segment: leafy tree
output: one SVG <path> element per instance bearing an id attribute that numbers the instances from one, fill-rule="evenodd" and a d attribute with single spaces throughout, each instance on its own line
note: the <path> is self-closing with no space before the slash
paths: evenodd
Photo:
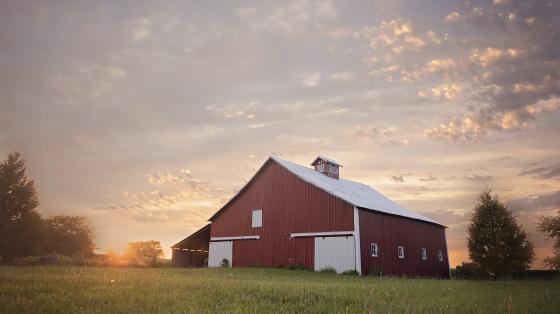
<path id="1" fill-rule="evenodd" d="M 474 263 L 478 265 L 483 273 L 490 274 L 496 278 L 506 274 L 512 274 L 526 270 L 530 265 L 534 259 L 534 252 L 532 243 L 528 240 L 525 233 L 505 205 L 498 200 L 497 196 L 493 196 L 490 190 L 486 190 L 480 194 L 479 202 L 475 208 L 469 229 L 468 246 L 470 258 Z"/>
<path id="2" fill-rule="evenodd" d="M 146 262 L 152 266 L 156 265 L 157 259 L 163 256 L 163 251 L 160 242 L 151 240 L 152 241 L 144 241 L 132 242 L 128 243 L 127 249 L 125 253 L 125 257 L 129 259 L 134 261 L 139 264 L 143 264 Z"/>
<path id="3" fill-rule="evenodd" d="M 82 257 L 88 257 L 92 255 L 95 247 L 92 234 L 85 217 L 73 216 L 56 216 L 45 220 L 45 241 L 44 248 L 47 253 L 56 253 L 70 256 L 74 256 L 78 255 Z"/>
<path id="4" fill-rule="evenodd" d="M 560 210 L 556 217 L 552 216 L 541 216 L 538 226 L 541 231 L 545 233 L 548 240 L 553 240 L 553 256 L 545 259 L 546 265 L 552 269 L 560 270 Z"/>
<path id="5" fill-rule="evenodd" d="M 29 181 L 26 176 L 26 168 L 25 161 L 20 158 L 20 154 L 16 152 L 8 155 L 8 159 L 0 163 L 0 259 L 8 261 L 14 258 L 27 256 L 36 254 L 40 246 L 42 237 L 42 219 L 40 214 L 36 210 L 39 203 L 33 181 Z"/>

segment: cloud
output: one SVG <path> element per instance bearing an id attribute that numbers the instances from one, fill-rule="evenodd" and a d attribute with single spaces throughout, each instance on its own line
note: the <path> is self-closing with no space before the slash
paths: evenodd
<path id="1" fill-rule="evenodd" d="M 536 167 L 532 167 L 525 170 L 520 173 L 519 176 L 526 176 L 530 175 L 541 179 L 549 179 L 553 178 L 560 177 L 560 162 L 559 162 L 549 166 Z"/>
<path id="2" fill-rule="evenodd" d="M 56 93 L 57 103 L 69 106 L 80 106 L 89 101 L 93 101 L 97 102 L 112 95 L 115 85 L 127 78 L 127 72 L 123 69 L 117 66 L 111 65 L 93 64 L 79 67 L 76 71 L 58 75 L 52 78 L 50 84 Z"/>
<path id="3" fill-rule="evenodd" d="M 483 140 L 494 131 L 513 130 L 517 130 L 531 127 L 530 121 L 535 121 L 538 113 L 546 112 L 548 107 L 542 105 L 548 102 L 536 104 L 538 106 L 528 106 L 515 110 L 503 112 L 496 112 L 492 107 L 469 113 L 460 118 L 454 118 L 449 122 L 436 127 L 424 130 L 424 134 L 427 138 L 443 140 L 456 143 L 476 143 Z"/>
<path id="4" fill-rule="evenodd" d="M 527 212 L 535 214 L 539 214 L 548 211 L 555 211 L 560 209 L 560 191 L 554 191 L 552 192 L 542 193 L 513 199 L 508 202 L 507 201 L 507 205 L 514 213 Z"/>
<path id="5" fill-rule="evenodd" d="M 355 129 L 353 133 L 355 137 L 365 139 L 385 138 L 395 133 L 394 128 L 386 128 L 378 126 L 368 126 L 364 127 L 359 125 L 354 128 Z"/>
<path id="6" fill-rule="evenodd" d="M 398 183 L 404 183 L 405 181 L 405 177 L 410 176 L 413 174 L 411 173 L 403 173 L 401 174 L 390 175 L 389 177 L 391 181 Z"/>
<path id="7" fill-rule="evenodd" d="M 137 18 L 131 21 L 129 26 L 130 30 L 130 34 L 132 41 L 137 42 L 144 40 L 148 38 L 152 35 L 151 26 L 152 28 L 153 22 L 149 19 L 144 17 L 142 18 Z"/>
<path id="8" fill-rule="evenodd" d="M 495 179 L 494 176 L 490 175 L 486 175 L 470 174 L 472 175 L 464 176 L 463 178 L 470 181 L 485 182 L 491 181 Z"/>
<path id="9" fill-rule="evenodd" d="M 438 180 L 438 177 L 432 176 L 432 174 L 427 175 L 429 176 L 424 177 L 420 177 L 419 180 L 425 182 L 435 181 Z"/>
<path id="10" fill-rule="evenodd" d="M 139 41 L 143 40 L 147 38 L 151 35 L 151 31 L 145 28 L 139 28 L 133 31 L 132 38 L 134 41 Z"/>
<path id="11" fill-rule="evenodd" d="M 441 84 L 430 89 L 418 92 L 418 96 L 425 98 L 432 98 L 444 100 L 448 101 L 454 99 L 459 96 L 462 90 L 461 86 L 454 84 Z"/>
<path id="12" fill-rule="evenodd" d="M 299 0 L 286 4 L 278 5 L 277 7 L 267 10 L 270 14 L 261 19 L 255 19 L 252 24 L 255 29 L 262 29 L 271 31 L 275 30 L 292 34 L 296 34 L 310 27 L 315 27 L 319 25 L 323 19 L 333 19 L 337 17 L 337 12 L 336 7 L 331 0 L 321 0 L 317 1 Z"/>
<path id="13" fill-rule="evenodd" d="M 454 11 L 450 13 L 445 17 L 444 22 L 454 22 L 458 20 L 460 16 L 460 13 Z"/>
<path id="14" fill-rule="evenodd" d="M 392 181 L 399 183 L 404 183 L 404 176 L 400 175 L 391 175 L 390 178 Z"/>
<path id="15" fill-rule="evenodd" d="M 477 25 L 486 27 L 487 39 L 477 38 L 463 42 L 469 53 L 466 57 L 458 56 L 462 69 L 455 69 L 456 79 L 463 80 L 468 91 L 467 96 L 474 104 L 475 111 L 460 117 L 456 117 L 442 127 L 427 129 L 428 137 L 453 141 L 458 139 L 480 141 L 495 132 L 507 130 L 515 130 L 527 128 L 537 119 L 537 114 L 546 110 L 542 106 L 542 102 L 557 102 L 560 95 L 560 46 L 550 43 L 557 42 L 560 38 L 556 29 L 560 28 L 560 22 L 556 17 L 560 12 L 560 7 L 547 1 L 513 2 L 501 4 L 497 9 L 489 6 L 466 7 L 464 23 L 460 23 L 461 27 Z M 479 47 L 467 48 L 474 45 Z"/>
<path id="16" fill-rule="evenodd" d="M 302 85 L 305 87 L 312 88 L 318 86 L 320 83 L 321 77 L 321 73 L 319 72 L 317 72 L 307 77 L 302 81 Z"/>
<path id="17" fill-rule="evenodd" d="M 354 73 L 350 72 L 337 72 L 339 73 L 335 73 L 331 74 L 330 79 L 334 81 L 336 81 L 347 82 L 355 79 L 356 77 L 356 75 Z"/>

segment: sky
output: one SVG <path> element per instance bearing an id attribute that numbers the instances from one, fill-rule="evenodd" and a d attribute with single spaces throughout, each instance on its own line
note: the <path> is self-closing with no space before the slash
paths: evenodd
<path id="1" fill-rule="evenodd" d="M 555 214 L 560 208 L 560 2 L 554 1 L 332 1 L 328 0 L 266 1 L 16 1 L 0 1 L 0 156 L 18 150 L 28 163 L 28 176 L 34 180 L 41 202 L 39 210 L 45 217 L 62 214 L 87 216 L 93 230 L 98 251 L 123 250 L 128 241 L 160 240 L 169 259 L 169 247 L 207 223 L 207 219 L 240 189 L 271 154 L 307 166 L 319 153 L 342 163 L 341 177 L 370 185 L 399 204 L 447 225 L 447 238 L 452 267 L 468 259 L 466 242 L 468 223 L 480 192 L 489 187 L 507 205 L 534 243 L 537 255 L 534 268 L 543 267 L 543 258 L 552 253 L 551 245 L 536 228 L 539 216 Z"/>

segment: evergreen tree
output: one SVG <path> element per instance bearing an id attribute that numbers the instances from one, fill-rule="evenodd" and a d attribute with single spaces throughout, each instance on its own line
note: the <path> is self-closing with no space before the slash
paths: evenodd
<path id="1" fill-rule="evenodd" d="M 554 255 L 545 259 L 545 262 L 550 269 L 560 270 L 560 211 L 558 211 L 557 217 L 551 216 L 545 216 L 541 217 L 539 224 L 539 229 L 546 234 L 547 239 L 553 240 L 553 253 Z"/>
<path id="2" fill-rule="evenodd" d="M 534 252 L 532 243 L 528 240 L 525 233 L 505 205 L 498 200 L 497 196 L 493 196 L 489 190 L 480 194 L 479 202 L 475 208 L 469 229 L 468 245 L 469 253 L 471 260 L 480 267 L 481 271 L 496 278 L 506 274 L 514 274 L 526 270 L 531 264 L 534 259 Z"/>
<path id="3" fill-rule="evenodd" d="M 36 210 L 39 203 L 33 182 L 28 180 L 25 174 L 26 168 L 24 160 L 20 159 L 20 154 L 16 152 L 8 155 L 8 159 L 0 163 L 0 259 L 3 261 L 8 261 L 14 258 L 32 255 L 37 253 L 42 237 L 42 219 L 40 214 Z"/>

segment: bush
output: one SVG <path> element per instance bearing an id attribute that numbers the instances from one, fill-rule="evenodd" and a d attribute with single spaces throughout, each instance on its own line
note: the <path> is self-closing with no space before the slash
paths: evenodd
<path id="1" fill-rule="evenodd" d="M 343 275 L 358 276 L 360 275 L 358 271 L 356 270 L 347 270 L 341 273 Z"/>
<path id="2" fill-rule="evenodd" d="M 332 267 L 324 267 L 326 268 L 322 268 L 319 272 L 324 273 L 332 273 L 336 274 L 336 270 Z"/>
<path id="3" fill-rule="evenodd" d="M 460 266 L 455 267 L 457 268 L 451 270 L 451 274 L 452 278 L 457 279 L 478 279 L 482 278 L 481 273 L 480 267 L 476 264 L 472 263 L 462 263 L 462 265 Z"/>
<path id="4" fill-rule="evenodd" d="M 228 268 L 230 267 L 230 263 L 228 259 L 224 258 L 220 263 L 220 267 L 224 268 Z"/>
<path id="5" fill-rule="evenodd" d="M 306 270 L 306 268 L 301 264 L 290 264 L 288 267 L 288 269 L 293 270 Z"/>

